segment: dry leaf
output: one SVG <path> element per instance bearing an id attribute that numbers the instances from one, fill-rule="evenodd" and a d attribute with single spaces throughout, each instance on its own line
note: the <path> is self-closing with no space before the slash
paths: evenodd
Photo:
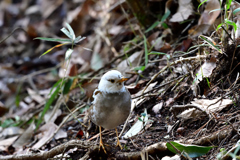
<path id="1" fill-rule="evenodd" d="M 33 135 L 35 127 L 35 125 L 36 124 L 32 123 L 31 124 L 21 135 L 18 139 L 14 142 L 13 147 L 17 148 L 21 148 L 22 147 L 32 141 L 31 140 L 31 139 Z"/>
<path id="2" fill-rule="evenodd" d="M 117 66 L 117 70 L 121 72 L 125 77 L 128 77 L 128 73 L 127 75 L 126 72 L 130 72 L 131 70 L 131 68 L 137 67 L 139 65 L 139 61 L 143 52 L 144 51 L 140 51 L 136 52 L 128 58 L 124 60 Z"/>
<path id="3" fill-rule="evenodd" d="M 170 20 L 170 22 L 181 22 L 187 19 L 188 19 L 188 18 L 193 12 L 193 8 L 191 0 L 178 0 L 179 4 L 179 7 L 177 13 L 174 14 Z"/>
<path id="4" fill-rule="evenodd" d="M 147 115 L 145 117 L 141 116 L 141 118 L 143 121 L 138 120 L 130 129 L 123 137 L 123 138 L 127 138 L 137 135 L 143 128 L 146 124 L 147 124 L 148 120 L 147 110 L 145 109 L 144 113 Z"/>
<path id="5" fill-rule="evenodd" d="M 58 128 L 57 125 L 56 126 L 53 122 L 49 122 L 47 123 L 41 127 L 39 129 L 40 133 L 37 135 L 40 140 L 31 148 L 38 149 L 44 145 L 49 139 L 49 137 L 53 136 L 54 133 L 57 128 Z"/>
<path id="6" fill-rule="evenodd" d="M 36 102 L 41 103 L 45 101 L 45 99 L 33 90 L 29 88 L 27 88 L 27 91 L 31 98 L 36 101 Z"/>
<path id="7" fill-rule="evenodd" d="M 203 80 L 203 78 L 210 77 L 210 76 L 212 73 L 213 69 L 217 68 L 216 67 L 216 62 L 214 61 L 205 61 L 203 65 L 199 68 L 196 74 L 196 76 L 192 85 L 191 86 L 192 91 L 193 89 L 193 93 L 196 97 L 197 93 L 198 95 L 197 91 L 197 87 L 199 83 L 199 82 Z"/>
<path id="8" fill-rule="evenodd" d="M 223 109 L 229 105 L 233 104 L 233 101 L 229 99 L 224 99 L 219 98 L 211 100 L 207 99 L 193 99 L 195 100 L 191 102 L 191 104 L 197 107 L 203 111 L 201 111 L 195 108 L 191 108 L 184 111 L 180 114 L 177 117 L 185 120 L 195 118 L 193 119 L 199 118 L 206 115 L 204 112 L 208 113 L 212 112 L 214 113 L 219 112 Z"/>

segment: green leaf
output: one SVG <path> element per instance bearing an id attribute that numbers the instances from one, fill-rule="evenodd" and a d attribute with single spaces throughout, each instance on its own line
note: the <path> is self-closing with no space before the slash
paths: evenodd
<path id="1" fill-rule="evenodd" d="M 240 11 L 240 8 L 238 8 L 233 11 L 233 15 L 234 15 L 238 12 Z"/>
<path id="2" fill-rule="evenodd" d="M 237 27 L 236 23 L 230 20 L 226 19 L 225 18 L 225 22 L 228 24 L 233 26 L 234 28 L 235 33 L 237 29 Z"/>
<path id="3" fill-rule="evenodd" d="M 13 119 L 6 119 L 6 120 L 2 122 L 1 126 L 2 128 L 6 128 L 13 125 L 15 123 Z"/>
<path id="4" fill-rule="evenodd" d="M 197 10 L 199 10 L 200 6 L 208 0 L 204 0 L 202 3 L 200 3 Z"/>
<path id="5" fill-rule="evenodd" d="M 63 93 L 64 94 L 68 94 L 72 85 L 73 81 L 73 79 L 71 78 L 69 79 L 68 79 L 64 86 Z"/>
<path id="6" fill-rule="evenodd" d="M 134 70 L 138 71 L 139 70 L 144 71 L 145 67 L 146 66 L 137 66 L 139 67 L 135 67 Z"/>
<path id="7" fill-rule="evenodd" d="M 59 84 L 60 83 L 63 81 L 63 85 L 66 81 L 65 79 L 64 81 L 61 79 L 59 79 L 52 87 L 50 91 L 49 95 L 51 95 L 54 88 L 56 88 Z"/>
<path id="8" fill-rule="evenodd" d="M 168 149 L 169 150 L 174 153 L 178 153 L 172 146 L 172 145 L 177 149 L 182 152 L 183 152 L 187 153 L 189 157 L 194 158 L 199 157 L 203 155 L 204 155 L 209 152 L 209 150 L 213 148 L 212 146 L 208 147 L 202 146 L 192 145 L 188 145 L 179 143 L 172 141 L 170 143 L 169 141 L 166 145 Z"/>
<path id="9" fill-rule="evenodd" d="M 226 10 L 230 10 L 229 9 L 231 5 L 232 0 L 227 0 L 226 3 Z"/>
<path id="10" fill-rule="evenodd" d="M 150 26 L 145 32 L 146 33 L 152 30 L 157 26 L 160 24 L 162 25 L 163 22 L 168 18 L 171 13 L 171 12 L 168 8 L 163 16 L 162 15 L 161 21 L 157 21 Z"/>
<path id="11" fill-rule="evenodd" d="M 124 45 L 123 50 L 125 54 L 130 48 L 130 44 L 125 44 L 127 45 Z"/>
<path id="12" fill-rule="evenodd" d="M 206 80 L 209 88 L 211 88 L 210 83 L 207 77 L 206 76 Z"/>
<path id="13" fill-rule="evenodd" d="M 224 24 L 222 23 L 218 25 L 216 29 L 216 31 Z"/>
<path id="14" fill-rule="evenodd" d="M 152 30 L 161 23 L 159 22 L 161 21 L 157 21 L 151 25 L 145 32 L 146 33 Z"/>
<path id="15" fill-rule="evenodd" d="M 151 51 L 153 52 L 148 53 L 148 55 L 154 54 L 157 55 L 166 55 L 167 58 L 170 59 L 170 55 L 162 52 Z"/>
<path id="16" fill-rule="evenodd" d="M 148 62 L 148 51 L 147 44 L 147 40 L 145 36 L 143 36 L 144 40 L 144 44 L 145 56 L 145 66 L 147 66 Z"/>
<path id="17" fill-rule="evenodd" d="M 218 52 L 222 53 L 222 51 L 215 45 L 209 40 L 208 41 L 207 37 L 200 35 L 199 37 L 204 40 L 210 45 L 217 50 L 218 50 Z"/>
<path id="18" fill-rule="evenodd" d="M 66 52 L 65 55 L 65 60 L 68 60 L 73 52 L 75 50 L 73 50 L 69 48 Z"/>
<path id="19" fill-rule="evenodd" d="M 162 27 L 165 29 L 169 28 L 167 24 L 166 23 L 162 23 Z"/>
<path id="20" fill-rule="evenodd" d="M 34 41 L 36 39 L 48 41 L 57 42 L 67 42 L 71 43 L 71 40 L 67 39 L 59 38 L 50 38 L 40 37 L 36 37 L 38 38 L 34 38 Z"/>
<path id="21" fill-rule="evenodd" d="M 167 8 L 165 13 L 161 19 L 161 22 L 163 22 L 168 18 L 171 13 L 171 11 Z"/>
<path id="22" fill-rule="evenodd" d="M 149 53 L 147 54 L 149 55 L 153 55 L 151 54 L 160 55 L 166 55 L 166 53 L 153 51 Z"/>
<path id="23" fill-rule="evenodd" d="M 60 86 L 59 84 L 57 87 L 54 88 L 56 88 L 54 92 L 53 92 L 51 96 L 45 104 L 43 111 L 42 111 L 40 116 L 38 120 L 36 125 L 36 129 L 39 127 L 42 122 L 44 116 L 49 109 L 51 105 L 55 99 L 61 87 Z"/>
<path id="24" fill-rule="evenodd" d="M 70 38 L 74 41 L 76 37 L 74 32 L 71 26 L 67 23 L 66 24 L 66 25 L 68 29 L 70 32 L 70 34 L 72 38 Z"/>
<path id="25" fill-rule="evenodd" d="M 65 28 L 62 28 L 61 31 L 68 37 L 72 40 L 73 40 L 73 38 L 69 31 Z"/>

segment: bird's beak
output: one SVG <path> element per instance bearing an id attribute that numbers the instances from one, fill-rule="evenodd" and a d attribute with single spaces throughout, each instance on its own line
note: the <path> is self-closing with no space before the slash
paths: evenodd
<path id="1" fill-rule="evenodd" d="M 124 77 L 122 78 L 117 82 L 123 82 L 128 80 L 129 79 Z"/>

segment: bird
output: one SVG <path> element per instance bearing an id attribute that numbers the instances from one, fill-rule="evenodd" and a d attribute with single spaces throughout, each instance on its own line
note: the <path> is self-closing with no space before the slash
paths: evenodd
<path id="1" fill-rule="evenodd" d="M 89 110 L 89 117 L 92 122 L 96 125 L 99 126 L 100 140 L 99 145 L 99 149 L 103 149 L 106 154 L 106 151 L 103 144 L 101 131 L 101 127 L 105 128 L 106 129 L 113 129 L 115 128 L 117 139 L 117 143 L 116 148 L 118 145 L 122 151 L 122 147 L 121 145 L 118 137 L 117 126 L 125 122 L 128 117 L 130 113 L 131 107 L 131 96 L 128 90 L 124 85 L 124 82 L 129 78 L 125 78 L 119 71 L 115 70 L 111 70 L 107 72 L 101 77 L 97 90 L 96 88 L 94 92 L 93 91 L 93 95 L 94 101 L 93 99 L 92 105 Z"/>

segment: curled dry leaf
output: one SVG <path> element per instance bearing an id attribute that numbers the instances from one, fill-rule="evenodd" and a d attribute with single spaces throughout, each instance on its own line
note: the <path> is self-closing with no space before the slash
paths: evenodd
<path id="1" fill-rule="evenodd" d="M 210 0 L 206 2 L 208 3 L 207 4 L 203 13 L 202 13 L 198 23 L 199 25 L 202 24 L 207 24 L 212 25 L 220 13 L 222 11 L 220 10 L 221 8 L 220 4 L 218 0 Z"/>
<path id="2" fill-rule="evenodd" d="M 232 104 L 233 104 L 233 101 L 230 99 L 224 99 L 219 98 L 211 100 L 207 99 L 196 99 L 190 103 L 196 107 L 188 109 L 184 111 L 180 114 L 177 117 L 185 120 L 195 118 L 199 118 L 201 116 L 207 115 L 203 112 L 207 112 L 205 113 L 210 114 L 212 112 L 214 113 L 219 112 L 223 109 Z M 197 110 L 196 108 L 200 108 Z"/>
<path id="3" fill-rule="evenodd" d="M 215 24 L 220 22 L 216 21 L 216 20 L 221 11 L 221 7 L 219 1 L 217 0 L 210 0 L 206 2 L 208 3 L 207 4 L 203 13 L 202 13 L 197 25 L 193 27 L 189 30 L 189 35 L 193 36 L 191 37 L 196 37 L 202 34 L 204 34 L 211 29 L 213 28 L 211 27 L 213 24 L 217 25 L 219 24 Z"/>
<path id="4" fill-rule="evenodd" d="M 194 101 L 190 102 L 194 105 L 198 106 L 207 112 L 218 112 L 220 111 L 229 105 L 233 104 L 233 101 L 230 99 L 224 99 L 219 98 L 211 100 L 207 99 L 194 99 Z"/>

